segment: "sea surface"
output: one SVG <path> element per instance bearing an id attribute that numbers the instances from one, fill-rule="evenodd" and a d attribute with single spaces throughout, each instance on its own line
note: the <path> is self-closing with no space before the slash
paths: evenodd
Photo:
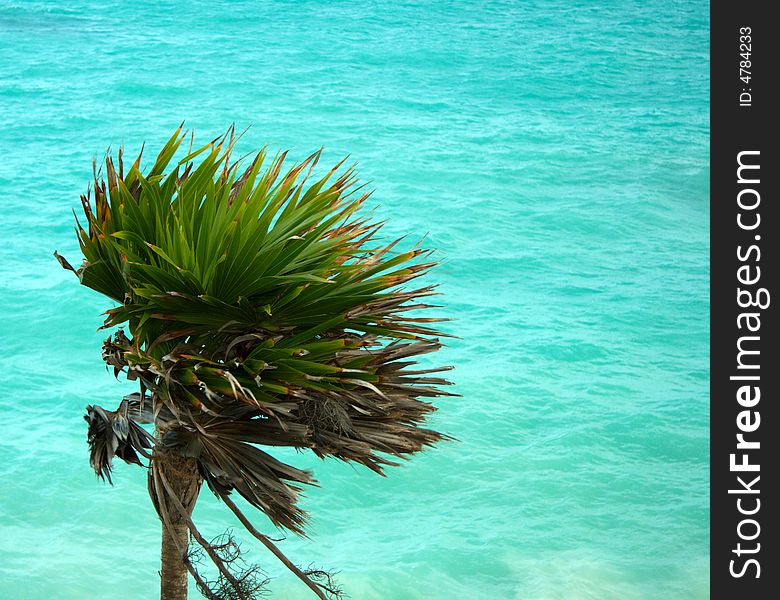
<path id="1" fill-rule="evenodd" d="M 144 470 L 118 463 L 114 488 L 97 481 L 88 464 L 83 408 L 90 402 L 113 408 L 134 387 L 114 380 L 100 361 L 102 311 L 110 306 L 55 263 L 53 250 L 79 262 L 71 212 L 90 180 L 92 158 L 123 144 L 128 155 L 157 148 L 183 119 L 204 143 L 233 123 L 246 132 L 244 148 L 289 149 L 296 160 L 324 145 L 324 164 L 349 154 L 372 189 L 388 237 L 408 233 L 437 249 L 444 263 L 428 280 L 440 283 L 453 340 L 434 362 L 457 365 L 451 376 L 461 397 L 441 400 L 433 425 L 460 440 L 428 451 L 382 478 L 364 469 L 289 452 L 282 457 L 314 470 L 321 486 L 307 491 L 304 505 L 313 516 L 310 539 L 289 538 L 280 545 L 298 564 L 332 567 L 354 600 L 692 600 L 708 598 L 709 118 L 708 2 L 682 0 L 383 2 L 65 2 L 0 0 L 0 599 L 5 600 L 144 600 L 156 597 L 160 527 L 147 496 Z M 269 599 L 298 600 L 312 596 L 248 536 L 206 490 L 194 515 L 209 537 L 235 526 L 246 553 L 273 577 Z M 258 513 L 257 521 L 267 533 L 279 533 Z"/>

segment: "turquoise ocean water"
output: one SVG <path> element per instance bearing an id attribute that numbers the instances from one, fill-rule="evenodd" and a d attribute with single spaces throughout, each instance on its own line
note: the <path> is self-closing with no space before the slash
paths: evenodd
<path id="1" fill-rule="evenodd" d="M 288 148 L 297 160 L 324 144 L 328 163 L 349 152 L 373 187 L 390 235 L 409 232 L 441 250 L 445 263 L 437 272 L 456 336 L 439 360 L 458 365 L 452 376 L 462 397 L 442 401 L 434 424 L 461 440 L 421 455 L 384 479 L 340 463 L 290 456 L 297 464 L 314 468 L 322 487 L 309 490 L 304 505 L 314 515 L 310 541 L 291 538 L 281 545 L 297 562 L 334 567 L 351 598 L 371 600 L 700 599 L 708 597 L 708 4 L 702 1 L 356 2 L 0 2 L 0 597 L 4 600 L 147 600 L 157 593 L 159 526 L 147 497 L 143 470 L 119 464 L 113 489 L 96 481 L 88 465 L 82 409 L 88 402 L 113 407 L 130 388 L 107 373 L 100 359 L 100 315 L 107 303 L 60 268 L 51 256 L 54 249 L 77 261 L 71 213 L 90 178 L 92 157 L 123 143 L 130 154 L 144 141 L 155 149 L 184 118 L 205 142 L 231 123 L 252 127 L 244 139 L 246 147 Z M 308 591 L 241 533 L 245 550 L 274 576 L 271 599 L 307 599 Z M 206 491 L 195 515 L 210 536 L 236 524 Z"/>

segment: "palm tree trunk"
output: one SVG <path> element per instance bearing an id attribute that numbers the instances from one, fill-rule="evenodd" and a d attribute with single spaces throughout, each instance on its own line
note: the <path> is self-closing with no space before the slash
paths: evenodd
<path id="1" fill-rule="evenodd" d="M 154 460 L 157 467 L 168 482 L 181 504 L 187 509 L 187 515 L 182 515 L 176 507 L 178 503 L 168 500 L 164 503 L 169 516 L 172 531 L 162 522 L 161 569 L 161 600 L 187 600 L 188 572 L 183 560 L 188 548 L 188 527 L 185 519 L 190 515 L 197 499 L 201 482 L 195 458 L 186 458 L 167 449 L 154 449 Z"/>
<path id="2" fill-rule="evenodd" d="M 161 555 L 161 587 L 160 596 L 161 600 L 186 600 L 188 589 L 188 572 L 183 562 L 179 547 L 187 548 L 188 538 L 188 529 L 186 524 L 174 525 L 176 539 L 167 532 L 163 524 Z"/>

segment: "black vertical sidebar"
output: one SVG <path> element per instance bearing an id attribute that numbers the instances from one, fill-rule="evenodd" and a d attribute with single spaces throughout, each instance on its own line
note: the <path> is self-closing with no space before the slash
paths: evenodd
<path id="1" fill-rule="evenodd" d="M 752 1 L 730 2 L 711 3 L 711 464 L 711 599 L 759 599 L 780 597 L 777 516 L 779 510 L 780 471 L 777 466 L 780 453 L 780 397 L 778 393 L 780 336 L 776 304 L 780 304 L 778 281 L 780 218 L 777 180 L 780 176 L 777 149 L 777 66 L 780 32 L 768 11 L 772 3 Z"/>

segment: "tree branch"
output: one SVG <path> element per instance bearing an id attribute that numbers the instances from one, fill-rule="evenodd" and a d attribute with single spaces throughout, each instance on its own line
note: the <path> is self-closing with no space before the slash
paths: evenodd
<path id="1" fill-rule="evenodd" d="M 323 593 L 321 585 L 311 580 L 306 574 L 287 558 L 275 544 L 266 536 L 257 530 L 229 497 L 225 494 L 220 494 L 220 497 L 231 510 L 238 518 L 247 530 L 265 546 L 291 571 L 300 579 L 322 600 L 328 600 L 327 596 Z"/>

